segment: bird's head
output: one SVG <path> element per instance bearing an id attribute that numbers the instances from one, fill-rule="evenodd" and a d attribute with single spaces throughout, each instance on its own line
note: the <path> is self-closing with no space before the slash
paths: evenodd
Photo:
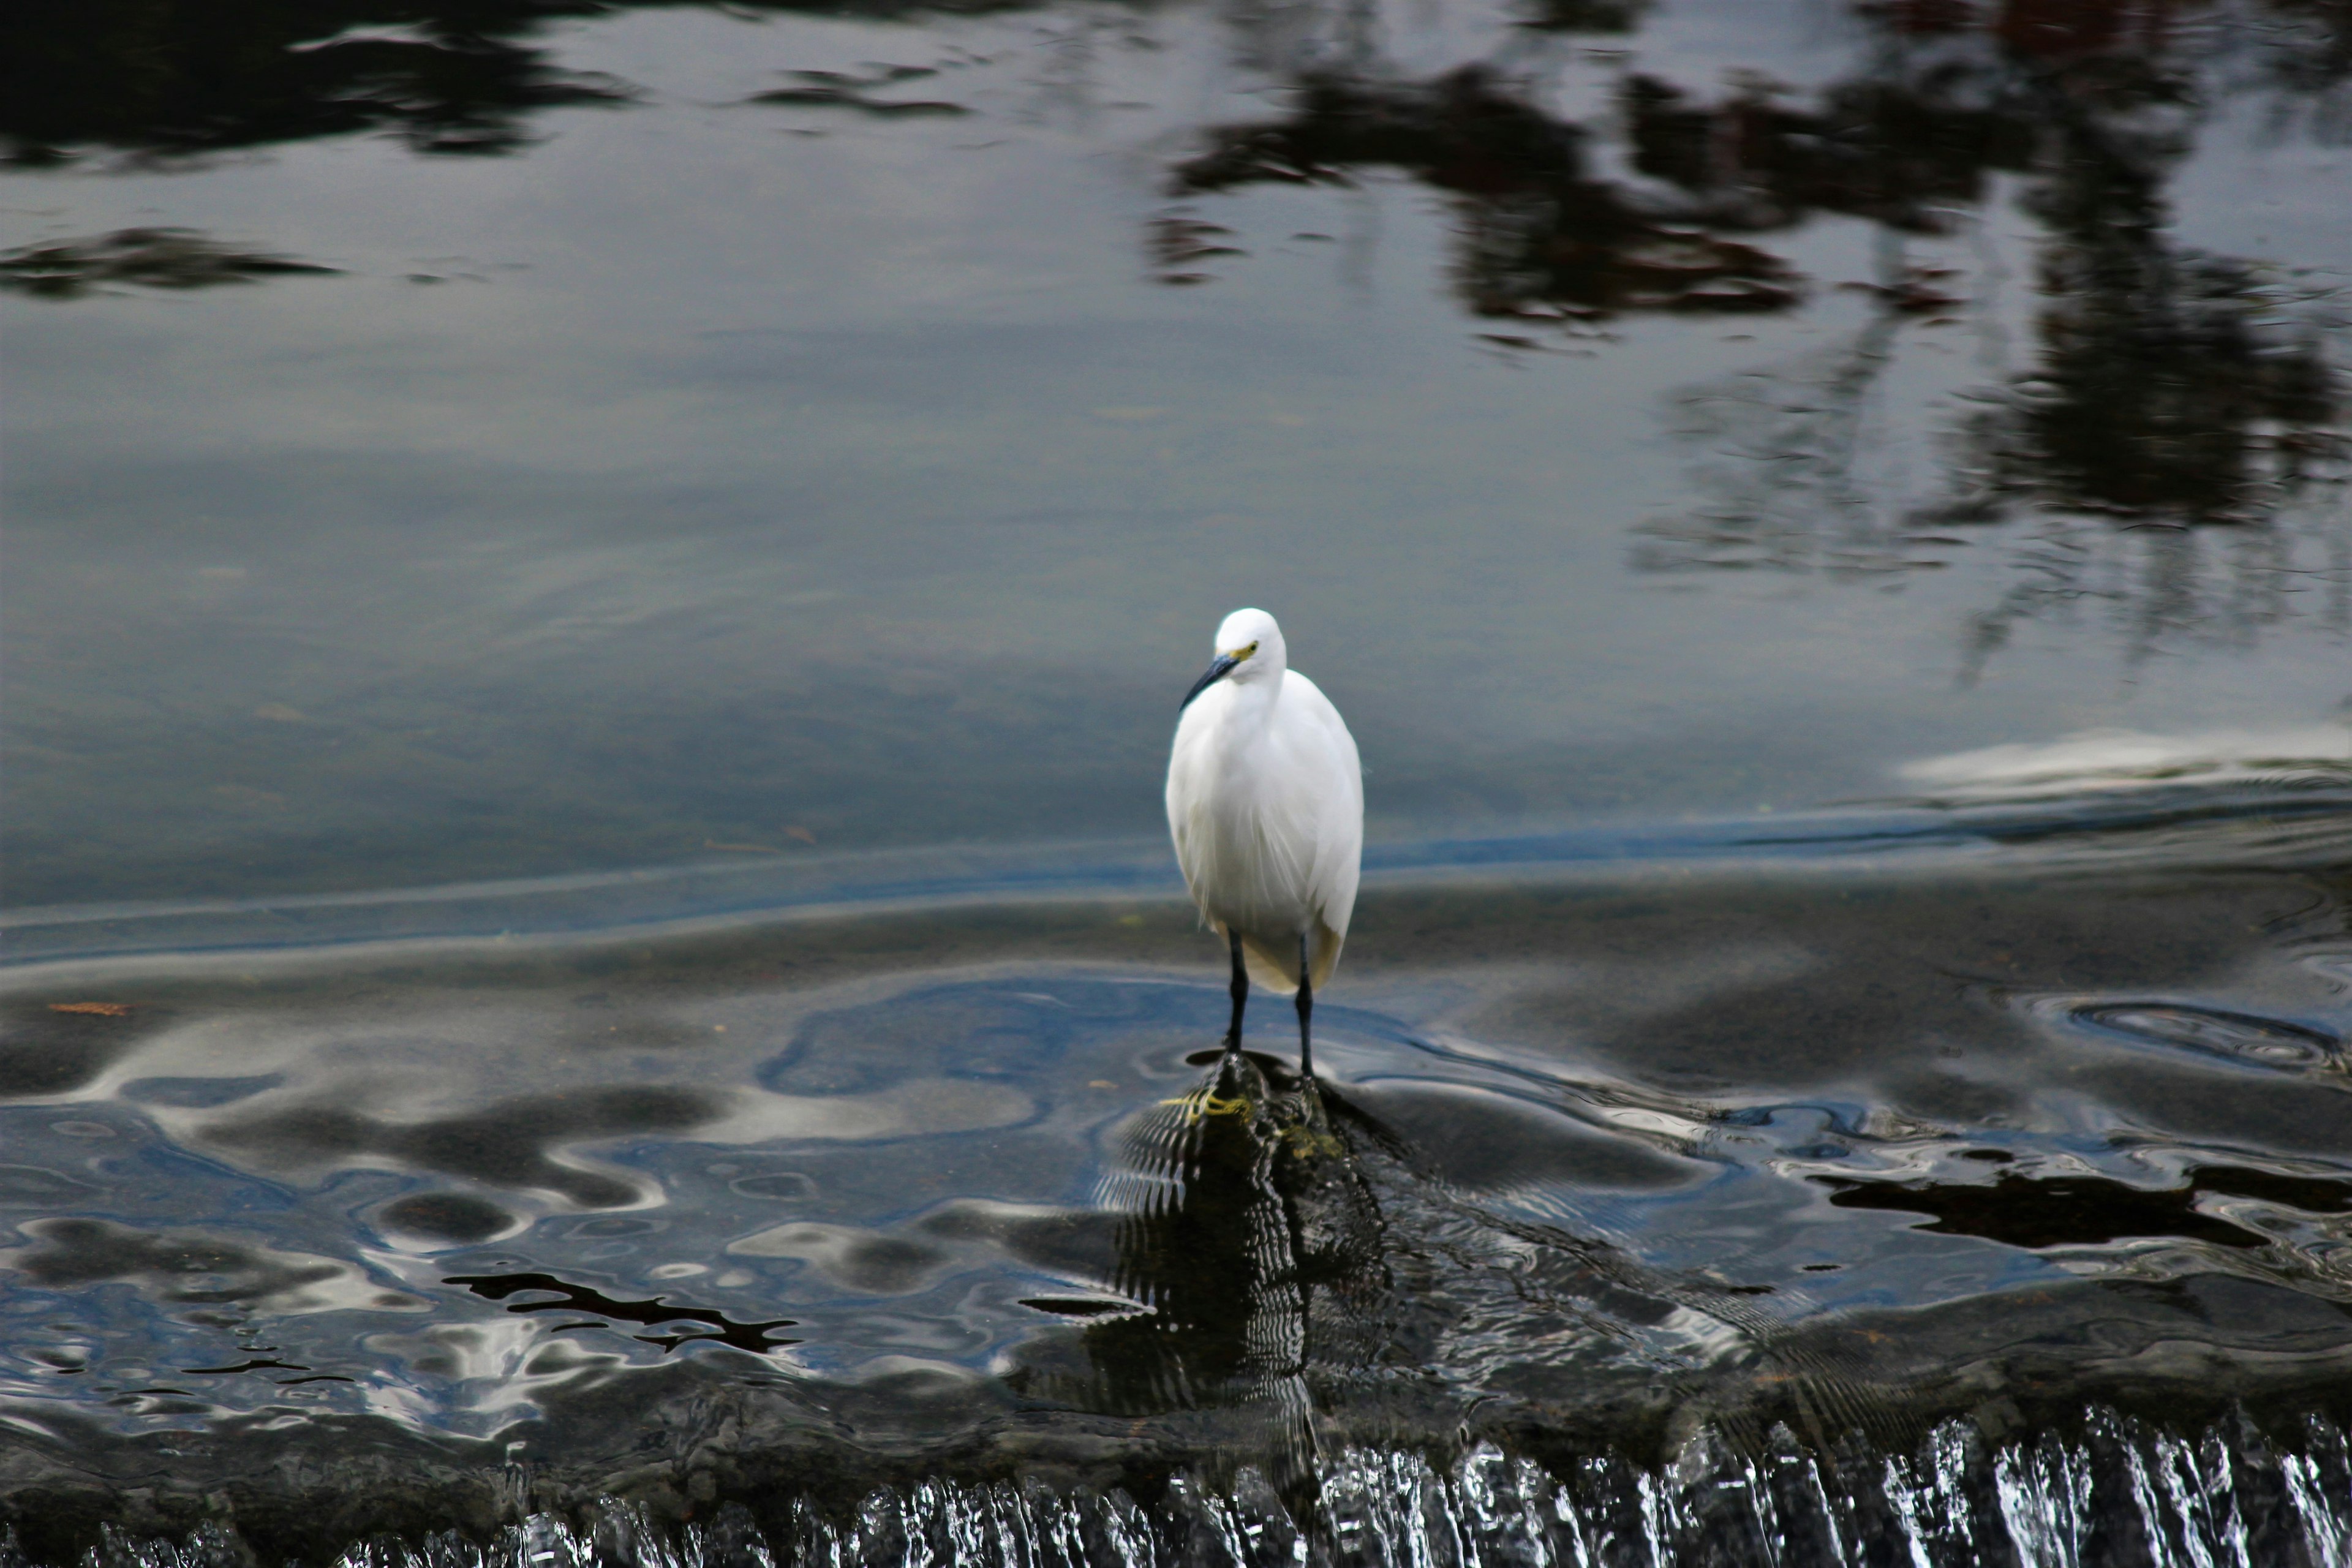
<path id="1" fill-rule="evenodd" d="M 1181 705 L 1186 707 L 1206 689 L 1223 679 L 1240 685 L 1253 685 L 1279 679 L 1286 667 L 1286 650 L 1279 626 L 1272 616 L 1262 610 L 1244 607 L 1224 618 L 1216 634 L 1211 665 L 1187 693 Z"/>

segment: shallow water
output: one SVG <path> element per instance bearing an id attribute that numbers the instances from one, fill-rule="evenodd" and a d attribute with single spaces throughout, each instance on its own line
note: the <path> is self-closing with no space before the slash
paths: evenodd
<path id="1" fill-rule="evenodd" d="M 2347 32 L 2328 7 L 1748 4 L 371 6 L 368 3 L 0 16 L 5 414 L 7 941 L 0 1141 L 0 1568 L 978 1563 L 2352 1563 L 2352 689 Z M 1363 742 L 1371 818 L 1365 898 L 1303 1082 L 1284 1006 L 1260 999 L 1244 1056 L 1218 1057 L 1226 998 L 1156 828 L 1167 726 L 1218 615 L 1268 605 Z"/>
<path id="2" fill-rule="evenodd" d="M 2252 859 L 2239 818 L 2075 856 L 1919 850 L 1765 868 L 1657 861 L 1400 880 L 1367 894 L 1349 985 L 1318 1008 L 1318 1080 L 1299 1080 L 1283 1009 L 1261 1005 L 1243 1056 L 1218 1052 L 1226 999 L 1213 972 L 1169 964 L 1193 937 L 1177 900 L 1112 892 L 653 925 L 596 938 L 404 941 L 73 959 L 19 969 L 5 1092 L 13 1233 L 7 1370 L 20 1514 L 52 1562 L 109 1517 L 135 1533 L 235 1523 L 263 1552 L 318 1559 L 373 1532 L 487 1528 L 540 1507 L 554 1528 L 602 1496 L 657 1539 L 736 1502 L 765 1551 L 875 1553 L 779 1537 L 877 1507 L 1031 1510 L 1097 1533 L 1125 1508 L 1175 1561 L 1219 1561 L 1179 1529 L 1185 1508 L 1276 1510 L 1302 1551 L 1346 1555 L 1351 1466 L 1461 1504 L 1418 1460 L 1502 1467 L 1545 1531 L 1669 1502 L 1656 1463 L 1702 1513 L 1725 1485 L 1805 1492 L 1820 1518 L 1755 1525 L 1790 1561 L 1832 1560 L 1802 1539 L 1898 1541 L 1888 1489 L 1943 1444 L 1986 1498 L 2027 1474 L 2109 1476 L 2079 1528 L 2111 1532 L 2156 1506 L 2120 1481 L 2161 1451 L 2260 1468 L 2270 1496 L 2308 1455 L 2319 1502 L 2262 1528 L 2317 1531 L 2346 1517 L 2330 1445 L 2352 1365 L 2352 921 L 2340 856 Z M 1658 1515 L 1643 1538 L 1685 1556 L 1720 1531 Z M 1052 1497 L 887 1489 L 1014 1477 Z"/>

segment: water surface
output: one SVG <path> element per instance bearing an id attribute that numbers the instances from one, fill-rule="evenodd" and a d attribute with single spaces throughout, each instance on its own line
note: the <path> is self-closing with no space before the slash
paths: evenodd
<path id="1" fill-rule="evenodd" d="M 2 23 L 6 412 L 7 1030 L 0 1050 L 0 1559 L 160 1568 L 296 1560 L 372 1568 L 909 1563 L 2352 1563 L 2352 533 L 2346 521 L 2347 38 L 2335 11 L 2284 5 L 508 5 L 29 16 Z M 1158 838 L 1158 783 L 1174 706 L 1220 615 L 1266 605 L 1362 741 L 1371 815 L 1366 895 L 1306 1082 L 1278 1001 L 1223 1058 L 1224 989 Z"/>
<path id="2" fill-rule="evenodd" d="M 5 215 L 10 232 L 9 902 L 17 905 L 385 888 L 886 846 L 1147 835 L 1173 705 L 1227 608 L 1265 604 L 1362 741 L 1376 838 L 1528 830 L 1916 794 L 1898 770 L 1921 759 L 2112 730 L 2341 763 L 2352 558 L 2344 522 L 2344 47 L 2331 13 L 2277 7 L 1705 5 L 853 8 L 614 6 L 219 12 L 126 35 L 91 19 L 24 20 Z"/>
<path id="3" fill-rule="evenodd" d="M 1669 862 L 1393 883 L 1367 896 L 1351 983 L 1318 1008 L 1318 1081 L 1299 1079 L 1285 1009 L 1262 1006 L 1243 1055 L 1219 1052 L 1226 1000 L 1213 968 L 1182 966 L 1190 915 L 1173 898 L 1110 894 L 649 928 L 593 940 L 401 942 L 57 961 L 19 972 L 8 1072 L 10 1402 L 45 1542 L 125 1511 L 123 1484 L 149 1478 L 130 1520 L 151 1531 L 233 1519 L 268 1552 L 316 1556 L 377 1529 L 418 1536 L 500 1507 L 478 1489 L 500 1467 L 543 1509 L 613 1495 L 674 1522 L 730 1500 L 763 1510 L 840 1508 L 892 1481 L 1012 1474 L 1081 1489 L 1229 1486 L 1245 1468 L 1295 1530 L 1321 1530 L 1349 1454 L 1484 1443 L 1549 1463 L 1753 1463 L 1739 1454 L 1903 1455 L 1958 1417 L 1960 1472 L 2101 1408 L 2166 1425 L 2258 1417 L 2291 1458 L 2347 1386 L 2352 940 L 2340 862 L 2233 857 L 2249 829 L 2235 820 L 2090 857 L 1914 851 L 1771 870 Z M 377 1489 L 255 1468 L 265 1455 L 374 1453 Z"/>

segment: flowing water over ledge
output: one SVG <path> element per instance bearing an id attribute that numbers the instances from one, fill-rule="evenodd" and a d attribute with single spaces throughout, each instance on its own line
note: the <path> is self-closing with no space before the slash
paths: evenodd
<path id="1" fill-rule="evenodd" d="M 604 1499 L 566 1517 L 536 1511 L 479 1541 L 450 1530 L 413 1545 L 368 1542 L 338 1558 L 338 1568 L 746 1568 L 955 1564 L 1005 1568 L 1165 1568 L 1315 1563 L 1454 1568 L 1648 1567 L 1667 1563 L 2045 1564 L 2125 1561 L 2168 1564 L 2335 1564 L 2352 1560 L 2352 1470 L 2342 1432 L 2315 1420 L 2287 1450 L 2242 1425 L 2181 1439 L 2098 1412 L 2074 1435 L 1994 1447 L 1965 1422 L 1939 1426 L 1914 1455 L 1809 1457 L 1787 1440 L 1749 1458 L 1697 1441 L 1662 1471 L 1589 1459 L 1559 1477 L 1484 1444 L 1441 1468 L 1416 1454 L 1348 1451 L 1318 1469 L 1318 1508 L 1302 1521 L 1254 1469 L 1216 1489 L 1176 1477 L 1147 1506 L 1124 1490 L 1064 1492 L 1045 1484 L 926 1482 L 871 1494 L 854 1509 L 828 1513 L 802 1498 L 770 1502 L 764 1520 L 734 1502 L 706 1522 L 668 1529 L 638 1507 Z M 243 1542 L 215 1525 L 173 1544 L 110 1531 L 90 1561 L 106 1568 L 211 1568 L 249 1560 Z M 23 1561 L 3 1543 L 0 1560 Z"/>
<path id="2" fill-rule="evenodd" d="M 2294 810 L 2075 812 L 2065 832 L 1915 835 L 1908 848 L 1571 858 L 1411 851 L 1364 901 L 1346 978 L 1318 1010 L 1319 1079 L 1298 1079 L 1286 1008 L 1261 1001 L 1243 1055 L 1216 1051 L 1225 998 L 1178 901 L 1148 888 L 1061 883 L 659 921 L 598 934 L 215 945 L 32 961 L 15 970 L 0 1079 L 8 1326 L 0 1353 L 0 1494 L 27 1560 L 712 1563 L 2345 1562 L 2352 1499 L 2342 1434 L 2352 1375 L 2352 904 L 2342 814 L 2306 792 Z"/>

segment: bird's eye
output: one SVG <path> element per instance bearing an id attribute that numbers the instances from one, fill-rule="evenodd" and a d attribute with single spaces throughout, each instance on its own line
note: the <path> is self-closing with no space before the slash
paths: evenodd
<path id="1" fill-rule="evenodd" d="M 1254 641 L 1243 649 L 1240 656 L 1244 658 L 1253 655 L 1256 652 L 1260 645 L 1257 641 Z"/>

